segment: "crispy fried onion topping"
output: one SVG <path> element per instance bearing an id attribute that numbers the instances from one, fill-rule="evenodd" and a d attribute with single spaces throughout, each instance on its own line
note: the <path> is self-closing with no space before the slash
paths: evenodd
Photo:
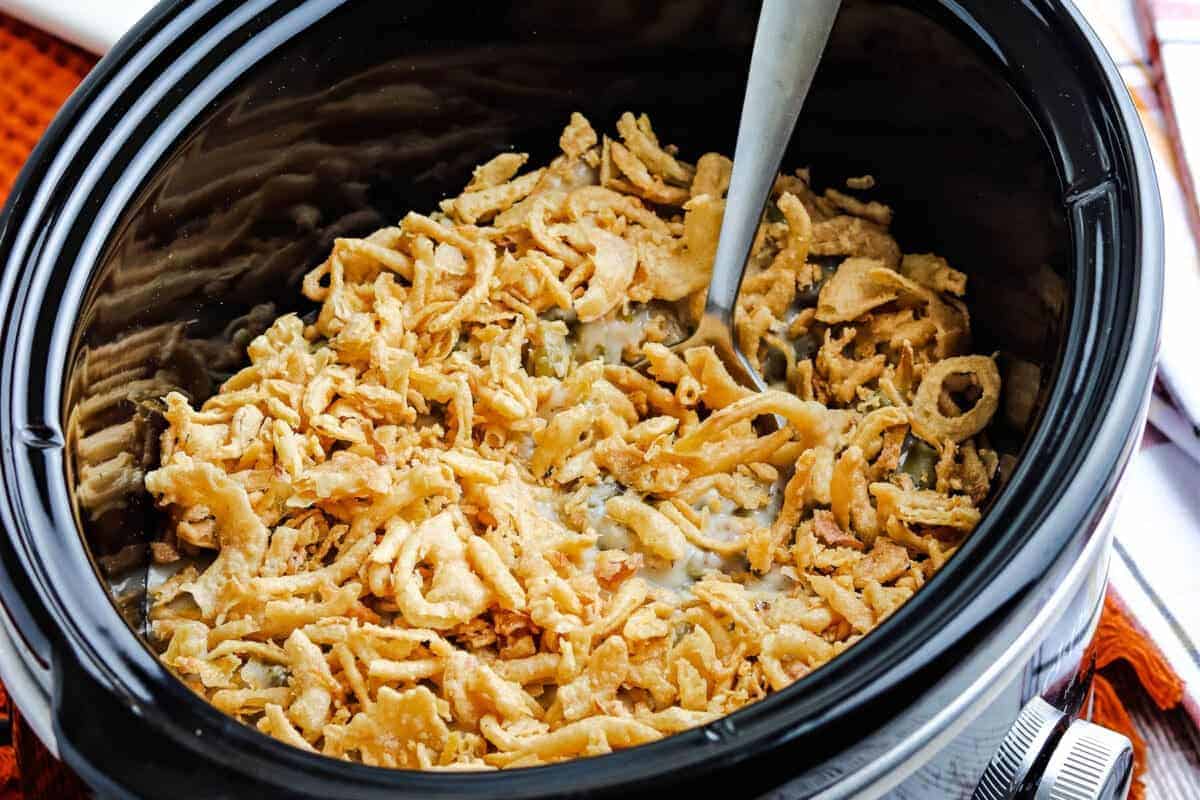
<path id="1" fill-rule="evenodd" d="M 574 113 L 551 164 L 530 169 L 526 153 L 504 153 L 478 167 L 460 195 L 362 239 L 340 238 L 302 287 L 320 309 L 310 323 L 285 314 L 248 345 L 248 364 L 198 407 L 179 392 L 166 396 L 160 467 L 144 479 L 168 517 L 161 552 L 186 557 L 155 591 L 150 621 L 165 664 L 219 709 L 296 748 L 373 765 L 426 770 L 514 768 L 629 748 L 707 722 L 787 686 L 857 642 L 911 596 L 974 528 L 999 463 L 982 432 L 996 410 L 1000 379 L 991 358 L 969 354 L 964 275 L 935 255 L 903 255 L 888 231 L 891 209 L 835 190 L 815 193 L 805 172 L 780 176 L 757 237 L 737 311 L 737 342 L 772 384 L 761 394 L 738 384 L 711 347 L 672 352 L 705 297 L 732 164 L 713 152 L 690 164 L 640 116 L 623 114 L 609 137 Z"/>
<path id="2" fill-rule="evenodd" d="M 913 407 L 913 432 L 933 445 L 945 441 L 960 442 L 982 432 L 998 409 L 1001 382 L 999 371 L 993 358 L 984 356 L 960 356 L 937 362 L 928 368 L 917 391 Z M 973 405 L 966 410 L 958 408 L 950 393 L 954 390 L 968 389 L 978 393 Z"/>

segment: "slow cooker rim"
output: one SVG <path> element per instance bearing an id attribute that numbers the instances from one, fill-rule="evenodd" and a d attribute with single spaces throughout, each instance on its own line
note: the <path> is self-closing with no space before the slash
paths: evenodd
<path id="1" fill-rule="evenodd" d="M 26 215 L 44 213 L 46 199 L 40 189 L 48 167 L 80 112 L 99 91 L 106 77 L 116 69 L 116 61 L 102 58 L 67 98 L 37 141 L 16 177 L 0 212 L 0 249 L 4 268 L 0 269 L 0 308 L 10 312 L 0 315 L 0 341 L 5 349 L 4 364 L 8 366 L 8 350 L 12 335 L 13 310 L 21 308 L 23 297 L 17 270 L 11 269 L 13 252 L 28 238 L 29 231 L 21 222 Z M 0 543 L 0 608 L 15 625 L 22 644 L 39 666 L 46 667 L 51 662 L 50 639 L 46 634 L 48 621 L 45 606 L 24 602 L 34 589 L 25 569 L 11 570 L 9 566 L 34 555 L 27 550 L 22 551 L 16 546 L 29 544 L 23 537 L 14 537 L 12 531 L 20 529 L 14 523 L 23 513 L 22 494 L 11 485 L 11 466 L 6 458 L 0 467 L 3 484 L 0 490 L 0 526 L 5 534 Z M 170 3 L 161 1 L 142 17 L 110 52 L 129 49 L 132 39 L 150 34 L 172 11 Z M 6 434 L 14 434 L 26 446 L 61 446 L 61 431 L 48 427 L 27 426 L 20 428 L 9 424 L 3 426 Z M 7 392 L 0 399 L 0 408 L 7 413 L 12 405 Z"/>
<path id="2" fill-rule="evenodd" d="M 28 201 L 24 196 L 29 186 L 33 184 L 36 178 L 35 177 L 45 165 L 47 155 L 50 151 L 52 143 L 62 136 L 63 131 L 73 117 L 78 113 L 80 105 L 84 102 L 82 98 L 86 97 L 89 93 L 94 91 L 100 83 L 103 77 L 106 77 L 117 69 L 118 62 L 115 58 L 111 62 L 107 72 L 99 72 L 88 80 L 93 82 L 85 85 L 79 94 L 74 97 L 71 103 L 56 122 L 57 129 L 52 128 L 51 134 L 48 134 L 47 138 L 38 149 L 33 158 L 31 158 L 30 164 L 23 173 L 17 189 L 15 189 L 8 209 L 5 213 L 3 229 L 0 233 L 0 241 L 7 243 L 11 243 L 10 235 L 12 234 L 14 215 L 19 214 L 22 209 L 20 209 L 21 201 Z M 124 57 L 133 48 L 139 44 L 144 44 L 145 40 L 148 36 L 148 31 L 154 27 L 154 20 L 161 21 L 168 16 L 179 12 L 179 10 L 187 4 L 181 3 L 161 6 L 156 12 L 157 16 L 148 21 L 142 23 L 137 30 L 129 35 L 122 45 L 117 55 Z M 761 716 L 771 710 L 772 706 L 777 706 L 785 703 L 783 698 L 787 698 L 788 703 L 793 702 L 796 698 L 787 697 L 787 693 L 782 693 L 774 697 L 777 702 L 773 703 L 769 700 L 745 710 L 746 712 L 757 711 Z M 681 743 L 685 737 L 681 736 L 673 737 L 655 745 L 651 745 L 631 752 L 635 752 L 648 758 L 652 755 L 650 750 L 677 741 Z M 250 730 L 233 722 L 206 706 L 203 706 L 205 710 L 218 715 L 221 721 L 233 724 L 235 730 L 241 732 Z M 1148 264 L 1152 264 L 1154 260 L 1153 255 L 1153 249 L 1147 241 L 1142 243 L 1149 248 L 1144 255 L 1143 263 Z M 6 413 L 3 419 L 0 423 L 5 429 L 5 434 L 13 431 L 12 421 Z M 285 751 L 289 754 L 304 755 L 285 746 L 275 743 L 271 740 L 267 740 L 278 747 L 281 753 Z M 6 453 L 5 464 L 5 481 L 7 485 L 10 481 L 11 474 L 9 460 Z M 182 685 L 168 676 L 168 686 L 175 687 L 180 691 L 184 691 Z M 711 735 L 715 733 L 717 739 L 732 738 L 739 738 L 735 736 L 729 737 L 723 733 L 711 731 L 705 731 Z M 488 785 L 494 789 L 496 788 L 496 776 L 488 776 Z M 5 522 L 9 523 L 16 517 L 9 517 L 9 510 L 17 510 L 5 507 Z M 10 339 L 11 332 L 6 324 L 4 335 L 7 344 Z M 14 497 L 10 496 L 5 498 L 7 504 L 15 500 L 19 501 L 20 497 Z M 9 558 L 9 553 L 5 552 L 5 556 L 4 561 L 6 566 L 12 562 Z M 335 762 L 328 762 L 337 765 L 339 772 L 345 769 L 345 765 Z M 5 284 L 6 286 L 4 294 L 8 295 L 11 289 L 8 285 L 8 281 L 6 276 Z M 266 739 L 255 732 L 251 732 L 253 739 Z M 305 759 L 311 761 L 329 761 L 326 759 L 315 759 L 305 755 Z M 559 765 L 549 768 L 560 771 L 567 765 Z M 9 380 L 9 376 L 6 368 L 5 380 L 11 388 L 12 384 Z M 5 545 L 6 551 L 11 543 L 9 539 L 5 539 Z M 381 772 L 373 768 L 360 768 L 374 772 Z M 8 347 L 6 345 L 6 365 L 10 360 L 7 352 Z M 5 398 L 0 401 L 6 403 L 5 407 L 7 408 L 7 392 Z M 733 717 L 726 719 L 736 720 L 738 716 L 736 713 Z M 17 493 L 19 495 L 24 494 L 19 489 Z M 908 604 L 911 606 L 916 602 L 916 598 L 912 603 Z M 510 775 L 516 775 L 520 773 L 507 773 Z M 1147 253 L 1150 257 L 1148 259 L 1144 258 Z M 1103 493 L 1104 490 L 1102 486 L 1099 492 Z M 11 270 L 8 270 L 9 275 L 13 274 Z M 697 731 L 692 733 L 699 734 L 702 732 Z M 154 661 L 156 667 L 158 662 Z M 743 714 L 744 712 L 738 712 L 738 714 Z M 469 778 L 474 776 L 463 776 Z M 20 525 L 17 530 L 21 530 Z M 843 659 L 848 656 L 842 656 Z M 661 772 L 659 769 L 655 772 Z M 1014 475 L 1014 483 L 1016 478 Z M 23 590 L 20 594 L 24 594 Z M 407 779 L 411 780 L 411 776 Z M 209 4 L 210 7 L 214 4 Z"/>

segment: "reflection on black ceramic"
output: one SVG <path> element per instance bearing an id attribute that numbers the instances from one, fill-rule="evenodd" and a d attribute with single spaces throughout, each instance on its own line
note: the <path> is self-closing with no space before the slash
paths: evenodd
<path id="1" fill-rule="evenodd" d="M 1023 3 L 847 0 L 785 163 L 812 163 L 818 185 L 869 172 L 878 178 L 878 198 L 895 206 L 899 242 L 936 242 L 953 265 L 969 274 L 976 346 L 1042 366 L 1037 412 L 1027 429 L 1000 435 L 1026 456 L 970 542 L 932 582 L 869 639 L 788 690 L 707 728 L 598 760 L 492 777 L 396 774 L 307 756 L 241 726 L 192 697 L 121 622 L 105 594 L 139 627 L 148 535 L 160 523 L 140 484 L 157 457 L 157 396 L 177 386 L 201 401 L 240 363 L 246 340 L 299 299 L 299 277 L 326 254 L 334 237 L 367 232 L 462 186 L 474 165 L 497 151 L 552 143 L 572 109 L 601 121 L 627 109 L 647 112 L 686 152 L 731 151 L 756 9 L 750 4 L 714 0 L 650 3 L 501 2 L 476 5 L 319 0 L 241 4 L 199 0 L 165 4 L 103 62 L 52 129 L 12 196 L 0 235 L 5 264 L 0 290 L 0 438 L 4 439 L 0 594 L 29 648 L 51 670 L 59 746 L 89 780 L 187 796 L 253 791 L 370 796 L 529 796 L 569 788 L 636 794 L 665 783 L 761 789 L 812 768 L 830 786 L 839 779 L 825 760 L 922 696 L 1062 553 L 1075 553 L 1090 536 L 1135 436 L 1151 371 L 1162 267 L 1148 162 L 1119 80 L 1097 58 L 1069 13 L 1048 0 Z"/>

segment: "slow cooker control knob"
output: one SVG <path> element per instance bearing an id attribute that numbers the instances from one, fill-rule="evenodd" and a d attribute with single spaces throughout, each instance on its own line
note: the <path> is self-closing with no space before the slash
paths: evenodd
<path id="1" fill-rule="evenodd" d="M 1024 706 L 995 754 L 990 761 L 972 796 L 972 800 L 1007 800 L 1032 789 L 1037 772 L 1036 768 L 1047 750 L 1069 724 L 1065 713 L 1039 697 L 1035 697 Z"/>
<path id="2" fill-rule="evenodd" d="M 1035 800 L 1125 800 L 1132 780 L 1133 755 L 1131 743 L 1125 736 L 1083 720 L 1075 720 L 1065 732 L 1051 755 L 1037 789 Z"/>

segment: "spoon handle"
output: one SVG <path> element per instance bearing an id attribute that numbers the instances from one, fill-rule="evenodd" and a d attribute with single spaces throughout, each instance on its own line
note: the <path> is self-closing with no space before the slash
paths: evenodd
<path id="1" fill-rule="evenodd" d="M 807 94 L 838 11 L 840 0 L 764 0 L 757 26 L 747 86 L 738 131 L 730 185 L 704 314 L 718 319 L 731 331 L 734 307 L 758 225 L 801 108 Z"/>

